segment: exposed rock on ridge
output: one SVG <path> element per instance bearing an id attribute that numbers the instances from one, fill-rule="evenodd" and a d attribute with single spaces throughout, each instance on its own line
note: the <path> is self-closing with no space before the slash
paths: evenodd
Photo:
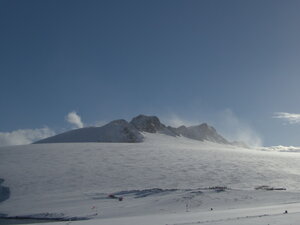
<path id="1" fill-rule="evenodd" d="M 150 116 L 140 115 L 138 116 L 133 118 L 130 123 L 131 124 L 137 128 L 140 131 L 152 133 L 155 133 L 162 130 L 166 128 L 160 121 L 157 116 Z"/>
<path id="2" fill-rule="evenodd" d="M 185 137 L 201 141 L 207 140 L 208 141 L 220 143 L 225 144 L 229 144 L 229 142 L 227 140 L 217 133 L 216 129 L 209 125 L 205 123 L 202 124 L 197 126 L 184 127 L 186 126 L 181 126 L 177 128 L 170 128 L 179 135 L 181 135 Z"/>
<path id="3" fill-rule="evenodd" d="M 139 116 L 133 118 L 130 123 L 131 124 L 135 127 L 141 132 L 156 133 L 161 133 L 172 136 L 177 136 L 178 134 L 168 127 L 161 123 L 158 117 L 154 116 L 139 115 Z"/>

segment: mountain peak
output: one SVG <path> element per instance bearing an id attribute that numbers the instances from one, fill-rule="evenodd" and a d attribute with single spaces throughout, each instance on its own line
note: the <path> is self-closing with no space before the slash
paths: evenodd
<path id="1" fill-rule="evenodd" d="M 202 124 L 194 126 L 187 127 L 185 126 L 181 126 L 177 128 L 171 128 L 173 131 L 179 135 L 181 135 L 188 138 L 197 140 L 202 141 L 206 140 L 209 141 L 225 144 L 229 144 L 229 142 L 224 138 L 220 135 L 219 135 L 214 127 L 210 126 L 206 123 L 202 123 Z"/>
<path id="2" fill-rule="evenodd" d="M 199 127 L 206 128 L 212 128 L 206 123 L 201 123 L 203 124 L 198 125 Z"/>
<path id="3" fill-rule="evenodd" d="M 160 121 L 158 117 L 154 116 L 150 116 L 142 115 L 142 114 L 135 117 L 133 118 L 130 123 L 140 131 L 152 133 L 155 133 L 164 129 L 166 127 Z"/>

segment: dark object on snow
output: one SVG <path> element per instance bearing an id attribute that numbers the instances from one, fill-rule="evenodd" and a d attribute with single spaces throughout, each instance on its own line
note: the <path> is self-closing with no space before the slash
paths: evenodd
<path id="1" fill-rule="evenodd" d="M 209 190 L 213 190 L 217 192 L 222 192 L 228 190 L 228 187 L 224 186 L 213 186 L 208 188 Z"/>
<path id="2" fill-rule="evenodd" d="M 213 208 L 212 208 L 209 210 L 213 211 Z"/>
<path id="3" fill-rule="evenodd" d="M 277 188 L 268 186 L 267 185 L 264 185 L 256 187 L 255 186 L 255 190 L 263 190 L 272 191 L 277 190 L 281 191 L 282 190 L 286 190 L 286 188 L 280 187 Z"/>
<path id="4" fill-rule="evenodd" d="M 109 194 L 108 197 L 114 199 L 118 198 L 113 194 Z"/>
<path id="5" fill-rule="evenodd" d="M 285 210 L 284 214 L 287 214 L 288 212 L 289 211 Z"/>
<path id="6" fill-rule="evenodd" d="M 154 188 L 150 189 L 134 190 L 122 191 L 113 193 L 118 196 L 123 196 L 134 195 L 134 198 L 142 198 L 153 195 L 157 194 L 161 194 L 166 193 L 177 191 L 179 189 L 167 189 Z"/>
<path id="7" fill-rule="evenodd" d="M 123 201 L 123 197 L 117 197 L 117 196 L 113 194 L 109 194 L 108 197 L 109 198 L 114 199 L 118 199 L 119 201 Z"/>

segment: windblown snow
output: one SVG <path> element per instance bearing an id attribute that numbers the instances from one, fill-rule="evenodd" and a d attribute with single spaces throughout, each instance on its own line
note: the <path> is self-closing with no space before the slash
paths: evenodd
<path id="1" fill-rule="evenodd" d="M 137 143 L 63 143 L 41 144 L 5 147 L 0 148 L 0 178 L 4 180 L 1 185 L 9 189 L 9 196 L 0 203 L 0 214 L 6 216 L 17 216 L 43 218 L 84 218 L 93 220 L 74 223 L 83 224 L 195 224 L 200 222 L 204 224 L 236 224 L 237 218 L 244 218 L 247 223 L 242 224 L 256 224 L 249 222 L 259 220 L 284 215 L 282 210 L 286 209 L 295 212 L 288 217 L 300 218 L 300 154 L 289 152 L 276 152 L 264 151 L 204 141 L 199 141 L 180 136 L 173 136 L 160 133 L 141 132 L 144 141 Z M 265 214 L 270 216 L 258 217 Z"/>

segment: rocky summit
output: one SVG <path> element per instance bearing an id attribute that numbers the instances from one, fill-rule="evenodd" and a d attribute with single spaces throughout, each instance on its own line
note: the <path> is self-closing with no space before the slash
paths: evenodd
<path id="1" fill-rule="evenodd" d="M 152 133 L 157 133 L 155 132 L 161 131 L 166 128 L 160 121 L 157 116 L 150 116 L 140 115 L 138 116 L 133 118 L 130 123 L 131 124 L 137 128 L 140 131 Z"/>

